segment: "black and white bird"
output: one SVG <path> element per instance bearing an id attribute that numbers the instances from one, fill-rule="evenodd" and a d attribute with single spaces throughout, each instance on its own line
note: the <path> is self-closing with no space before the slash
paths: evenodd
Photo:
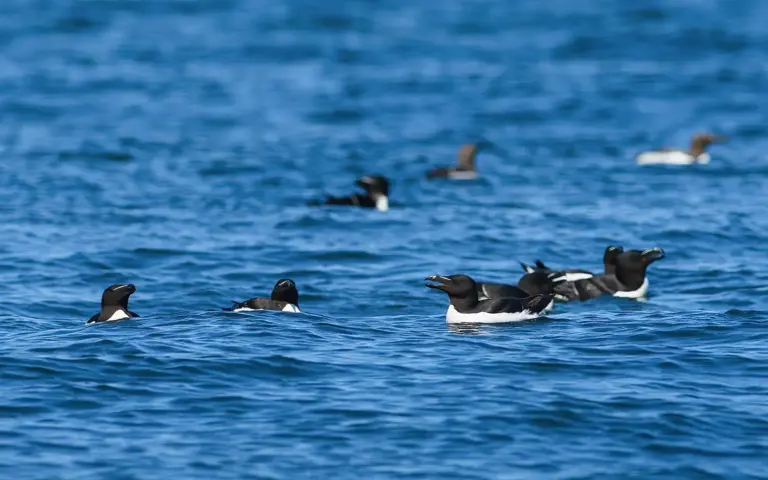
<path id="1" fill-rule="evenodd" d="M 222 310 L 237 312 L 259 310 L 270 310 L 296 313 L 300 313 L 299 304 L 299 295 L 294 281 L 287 279 L 281 279 L 275 284 L 270 298 L 257 297 L 241 302 L 233 301 L 233 306 Z"/>
<path id="2" fill-rule="evenodd" d="M 116 284 L 109 287 L 103 292 L 101 302 L 101 309 L 100 313 L 93 316 L 85 323 L 88 324 L 115 321 L 130 318 L 139 317 L 139 315 L 128 310 L 128 298 L 137 290 L 134 284 Z"/>
<path id="3" fill-rule="evenodd" d="M 707 164 L 710 160 L 710 156 L 707 150 L 708 146 L 714 143 L 725 141 L 725 137 L 714 135 L 710 133 L 701 133 L 693 136 L 689 150 L 668 148 L 664 148 L 642 152 L 636 156 L 636 162 L 640 165 L 657 165 L 661 164 L 674 165 Z"/>
<path id="4" fill-rule="evenodd" d="M 617 255 L 615 273 L 596 276 L 590 280 L 604 292 L 608 293 L 616 297 L 640 300 L 646 299 L 650 285 L 647 275 L 647 270 L 650 265 L 659 260 L 665 258 L 665 251 L 659 247 L 645 250 L 629 250 Z"/>
<path id="5" fill-rule="evenodd" d="M 433 276 L 426 278 L 427 287 L 445 292 L 449 297 L 449 305 L 446 315 L 446 322 L 451 323 L 499 323 L 520 321 L 537 318 L 552 300 L 553 295 L 536 295 L 523 298 L 490 298 L 481 300 L 478 295 L 478 288 L 476 282 L 470 277 L 466 275 L 453 275 L 449 276 Z"/>
<path id="6" fill-rule="evenodd" d="M 583 301 L 599 297 L 605 293 L 616 297 L 642 300 L 646 298 L 649 288 L 649 282 L 647 276 L 647 268 L 653 263 L 664 258 L 666 253 L 660 248 L 653 248 L 645 250 L 633 250 L 625 251 L 620 247 L 612 247 L 607 248 L 604 258 L 605 270 L 603 274 L 586 276 L 575 280 L 562 283 L 554 287 L 555 299 L 561 301 L 567 301 L 578 300 Z M 542 273 L 551 272 L 543 263 L 537 261 L 537 267 L 534 272 Z M 528 271 L 532 267 L 525 266 Z M 527 273 L 524 278 L 533 273 Z"/>
<path id="7" fill-rule="evenodd" d="M 383 212 L 389 210 L 389 181 L 386 177 L 379 175 L 367 175 L 354 182 L 365 190 L 365 194 L 355 193 L 345 197 L 337 197 L 329 196 L 323 201 L 316 203 L 311 203 L 311 205 L 340 205 L 373 208 Z"/>

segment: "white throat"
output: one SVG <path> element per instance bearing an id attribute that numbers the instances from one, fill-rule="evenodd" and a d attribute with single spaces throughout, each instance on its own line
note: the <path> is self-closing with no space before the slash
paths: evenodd
<path id="1" fill-rule="evenodd" d="M 107 319 L 104 321 L 115 321 L 127 318 L 131 318 L 130 317 L 124 309 L 119 309 L 116 311 Z"/>
<path id="2" fill-rule="evenodd" d="M 388 211 L 389 207 L 388 197 L 385 195 L 379 195 L 375 202 L 376 204 L 376 209 L 380 211 L 384 212 Z"/>
<path id="3" fill-rule="evenodd" d="M 614 297 L 637 299 L 646 298 L 649 288 L 649 282 L 646 276 L 641 286 L 637 289 L 633 291 L 619 291 L 614 293 Z"/>
<path id="4" fill-rule="evenodd" d="M 301 313 L 298 307 L 299 306 L 293 305 L 295 304 L 288 303 L 282 310 L 283 312 L 300 313 Z"/>

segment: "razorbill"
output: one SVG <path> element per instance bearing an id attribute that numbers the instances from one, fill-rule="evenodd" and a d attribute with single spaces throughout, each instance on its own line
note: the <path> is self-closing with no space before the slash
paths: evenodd
<path id="1" fill-rule="evenodd" d="M 100 313 L 93 316 L 86 322 L 86 324 L 115 321 L 127 318 L 139 317 L 139 315 L 128 310 L 128 298 L 137 290 L 134 284 L 116 284 L 107 288 L 102 294 L 101 307 Z"/>
<path id="2" fill-rule="evenodd" d="M 590 281 L 603 291 L 617 297 L 635 299 L 645 299 L 649 289 L 649 282 L 647 276 L 647 268 L 653 263 L 664 258 L 666 253 L 660 248 L 653 248 L 645 250 L 627 250 L 616 257 L 615 273 L 595 276 Z"/>
<path id="3" fill-rule="evenodd" d="M 386 177 L 379 175 L 367 175 L 354 182 L 365 190 L 365 194 L 355 193 L 345 197 L 337 197 L 329 196 L 319 204 L 326 205 L 343 205 L 370 208 L 374 208 L 383 212 L 389 210 L 389 182 Z"/>
<path id="4" fill-rule="evenodd" d="M 265 298 L 259 297 L 250 299 L 243 302 L 232 301 L 233 305 L 231 308 L 226 308 L 222 310 L 236 312 L 258 310 L 270 310 L 299 313 L 299 295 L 294 281 L 287 279 L 281 279 L 275 284 L 270 298 Z"/>
<path id="5" fill-rule="evenodd" d="M 649 284 L 646 274 L 649 265 L 665 257 L 664 249 L 658 248 L 653 248 L 645 250 L 636 250 L 620 251 L 618 247 L 612 250 L 607 250 L 605 258 L 610 262 L 605 267 L 606 273 L 592 276 L 574 281 L 564 282 L 554 287 L 555 299 L 561 301 L 579 300 L 583 301 L 599 297 L 605 293 L 616 297 L 636 299 L 644 299 L 647 295 Z M 534 273 L 526 273 L 519 284 L 523 283 L 526 278 L 533 278 Z M 534 270 L 539 273 L 544 273 L 548 270 Z M 525 290 L 534 293 L 533 288 Z"/>
<path id="6" fill-rule="evenodd" d="M 432 276 L 426 278 L 427 287 L 440 290 L 448 294 L 450 303 L 446 315 L 446 322 L 451 323 L 492 323 L 513 322 L 536 318 L 552 300 L 553 295 L 537 295 L 524 298 L 492 298 L 480 300 L 478 296 L 478 288 L 475 281 L 467 275 L 453 275 L 451 276 Z"/>
<path id="7" fill-rule="evenodd" d="M 604 291 L 600 288 L 600 284 L 592 281 L 597 276 L 588 270 L 580 269 L 568 269 L 557 271 L 551 269 L 538 259 L 534 267 L 521 263 L 523 270 L 527 273 L 519 280 L 518 285 L 525 285 L 524 289 L 532 294 L 548 291 L 550 287 L 555 294 L 555 300 L 565 302 L 575 300 L 586 300 L 599 297 Z M 606 248 L 603 259 L 604 271 L 603 275 L 611 275 L 615 272 L 617 259 L 623 251 L 623 247 L 611 245 Z M 541 274 L 554 274 L 553 278 L 564 278 L 565 280 L 551 286 L 548 285 L 549 279 Z"/>
<path id="8" fill-rule="evenodd" d="M 666 148 L 642 152 L 636 156 L 636 163 L 642 165 L 664 164 L 673 165 L 688 165 L 696 163 L 703 164 L 707 164 L 710 160 L 710 156 L 707 152 L 707 147 L 713 143 L 725 141 L 724 137 L 711 134 L 712 133 L 702 133 L 693 136 L 689 150 Z"/>

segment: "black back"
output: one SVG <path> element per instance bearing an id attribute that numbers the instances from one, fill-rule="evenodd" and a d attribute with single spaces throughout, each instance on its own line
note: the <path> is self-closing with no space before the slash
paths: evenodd
<path id="1" fill-rule="evenodd" d="M 279 279 L 276 283 L 272 291 L 271 298 L 256 297 L 242 302 L 232 301 L 233 307 L 222 310 L 231 311 L 240 308 L 248 308 L 256 310 L 276 310 L 281 311 L 289 304 L 299 307 L 299 294 L 294 281 L 289 279 Z"/>
<path id="2" fill-rule="evenodd" d="M 231 311 L 240 308 L 249 308 L 255 310 L 265 310 L 282 311 L 290 302 L 282 301 L 259 297 L 248 300 L 244 302 L 240 302 L 232 301 L 233 305 L 231 309 L 224 309 Z"/>
<path id="3" fill-rule="evenodd" d="M 528 310 L 534 313 L 540 313 L 551 301 L 554 295 L 535 295 L 524 298 L 504 297 L 491 298 L 479 300 L 477 283 L 470 277 L 466 275 L 453 275 L 449 276 L 438 276 L 428 277 L 427 280 L 440 283 L 440 285 L 426 284 L 430 288 L 441 290 L 449 295 L 450 304 L 459 312 L 464 314 L 479 313 L 517 313 Z"/>

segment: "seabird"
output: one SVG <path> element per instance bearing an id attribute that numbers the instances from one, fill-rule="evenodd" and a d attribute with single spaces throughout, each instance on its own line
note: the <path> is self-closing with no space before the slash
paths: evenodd
<path id="1" fill-rule="evenodd" d="M 226 311 L 234 311 L 269 310 L 299 313 L 299 295 L 294 281 L 287 279 L 281 279 L 275 284 L 270 298 L 259 297 L 250 299 L 243 302 L 232 301 L 233 307 L 224 309 Z"/>
<path id="2" fill-rule="evenodd" d="M 467 275 L 452 275 L 426 277 L 427 287 L 443 291 L 448 294 L 450 303 L 446 315 L 446 322 L 451 323 L 492 323 L 513 322 L 536 318 L 552 300 L 553 295 L 538 295 L 525 298 L 492 298 L 480 300 L 478 296 L 478 288 L 475 281 Z"/>
<path id="3" fill-rule="evenodd" d="M 710 160 L 710 156 L 706 148 L 713 143 L 725 141 L 725 137 L 719 136 L 709 133 L 701 133 L 693 136 L 689 150 L 666 148 L 642 152 L 636 156 L 636 164 L 645 165 L 663 164 L 674 165 L 707 164 Z"/>
<path id="4" fill-rule="evenodd" d="M 336 197 L 330 196 L 318 204 L 324 205 L 343 205 L 370 208 L 375 208 L 380 211 L 387 211 L 389 208 L 389 182 L 386 177 L 379 175 L 367 175 L 354 182 L 365 190 L 365 194 L 355 193 L 345 197 Z M 311 203 L 311 205 L 317 205 L 317 203 Z"/>
<path id="5" fill-rule="evenodd" d="M 87 324 L 105 322 L 115 321 L 127 318 L 139 317 L 139 315 L 128 310 L 128 298 L 137 290 L 134 284 L 116 284 L 107 288 L 102 294 L 101 309 L 100 313 L 93 316 L 86 322 Z"/>

